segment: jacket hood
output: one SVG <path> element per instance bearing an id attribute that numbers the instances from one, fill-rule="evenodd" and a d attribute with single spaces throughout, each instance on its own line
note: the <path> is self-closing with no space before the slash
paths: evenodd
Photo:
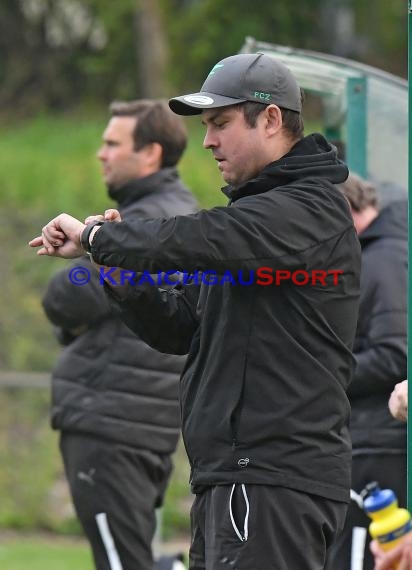
<path id="1" fill-rule="evenodd" d="M 291 182 L 304 178 L 316 178 L 321 177 L 333 184 L 344 182 L 348 176 L 348 169 L 345 163 L 337 158 L 337 148 L 331 144 L 320 133 L 313 133 L 298 141 L 287 154 L 280 159 L 271 163 L 264 168 L 256 178 L 245 183 L 238 187 L 228 186 L 221 190 L 229 197 L 234 200 L 246 195 L 261 193 L 279 186 L 283 186 Z"/>
<path id="2" fill-rule="evenodd" d="M 359 236 L 362 247 L 363 246 L 372 241 L 383 237 L 387 237 L 404 240 L 407 239 L 408 231 L 408 205 L 406 200 L 400 200 L 395 202 L 391 203 L 381 210 L 378 216 Z"/>

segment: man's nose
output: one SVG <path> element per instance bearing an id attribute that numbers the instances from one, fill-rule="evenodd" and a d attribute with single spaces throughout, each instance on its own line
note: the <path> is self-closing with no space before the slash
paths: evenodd
<path id="1" fill-rule="evenodd" d="M 99 148 L 96 154 L 97 159 L 101 161 L 105 160 L 106 156 L 104 155 L 106 155 L 104 146 L 103 146 Z"/>
<path id="2" fill-rule="evenodd" d="M 213 148 L 217 146 L 217 142 L 216 137 L 211 134 L 210 130 L 207 130 L 204 138 L 203 145 L 204 148 L 207 149 Z"/>

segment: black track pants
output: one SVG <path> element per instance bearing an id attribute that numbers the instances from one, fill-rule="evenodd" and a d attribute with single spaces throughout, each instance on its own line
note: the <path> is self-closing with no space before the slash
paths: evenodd
<path id="1" fill-rule="evenodd" d="M 190 570 L 323 570 L 327 549 L 343 525 L 348 504 L 338 502 L 280 487 L 261 485 L 237 484 L 211 487 L 196 496 L 191 512 L 192 524 L 192 541 L 190 553 Z"/>
<path id="2" fill-rule="evenodd" d="M 171 471 L 171 461 L 169 456 L 159 456 L 149 451 L 137 450 L 84 435 L 62 433 L 60 443 L 60 447 L 64 462 L 66 475 L 77 515 L 92 548 L 96 570 L 152 570 L 153 564 L 151 545 L 156 525 L 155 508 L 160 506 Z"/>

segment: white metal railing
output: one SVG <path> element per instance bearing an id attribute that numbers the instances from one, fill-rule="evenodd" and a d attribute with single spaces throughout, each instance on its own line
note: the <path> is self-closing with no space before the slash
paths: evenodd
<path id="1" fill-rule="evenodd" d="M 13 371 L 0 371 L 0 388 L 50 388 L 50 372 L 35 372 Z"/>

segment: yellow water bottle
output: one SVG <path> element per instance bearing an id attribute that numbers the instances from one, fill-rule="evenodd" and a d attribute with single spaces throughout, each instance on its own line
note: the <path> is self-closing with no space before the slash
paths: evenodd
<path id="1" fill-rule="evenodd" d="M 393 491 L 389 489 L 380 489 L 377 483 L 375 482 L 368 485 L 368 496 L 364 500 L 363 504 L 365 512 L 372 520 L 369 527 L 369 531 L 372 538 L 377 540 L 384 551 L 388 551 L 395 547 L 412 528 L 411 515 L 405 508 L 399 508 L 397 498 Z"/>

